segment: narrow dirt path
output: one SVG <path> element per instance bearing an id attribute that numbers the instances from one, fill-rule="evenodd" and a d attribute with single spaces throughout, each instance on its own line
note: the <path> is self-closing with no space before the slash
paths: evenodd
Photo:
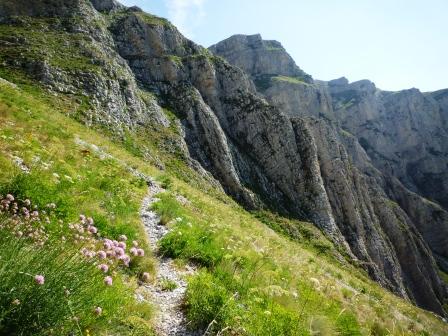
<path id="1" fill-rule="evenodd" d="M 185 271 L 179 271 L 174 265 L 172 259 L 163 256 L 159 256 L 156 280 L 154 284 L 147 284 L 143 286 L 150 294 L 154 303 L 158 306 L 159 310 L 155 320 L 156 331 L 162 336 L 194 336 L 199 335 L 187 330 L 187 321 L 182 311 L 181 306 L 187 287 L 185 276 L 194 272 L 192 267 L 187 266 Z M 157 243 L 168 231 L 167 227 L 160 224 L 160 218 L 155 212 L 150 209 L 151 204 L 159 200 L 154 196 L 164 190 L 153 180 L 149 186 L 148 194 L 143 200 L 140 215 L 151 245 L 153 251 L 157 251 Z M 165 282 L 175 283 L 176 288 L 172 290 L 162 289 L 161 284 Z"/>

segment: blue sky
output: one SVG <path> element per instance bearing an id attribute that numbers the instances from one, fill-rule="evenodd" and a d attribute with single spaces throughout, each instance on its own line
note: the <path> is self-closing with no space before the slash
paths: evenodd
<path id="1" fill-rule="evenodd" d="M 260 33 L 264 39 L 274 39 L 280 41 L 301 68 L 317 79 L 328 80 L 344 76 L 351 81 L 362 79 L 370 79 L 380 88 L 387 90 L 396 90 L 416 87 L 424 91 L 431 91 L 448 87 L 448 0 L 263 0 L 120 0 L 125 5 L 137 5 L 146 11 L 169 19 L 188 37 L 200 44 L 207 47 L 234 34 L 249 34 Z"/>

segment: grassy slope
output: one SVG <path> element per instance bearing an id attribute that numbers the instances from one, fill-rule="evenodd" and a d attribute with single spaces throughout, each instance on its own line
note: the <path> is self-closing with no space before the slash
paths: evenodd
<path id="1" fill-rule="evenodd" d="M 56 199 L 64 216 L 71 219 L 81 213 L 94 216 L 101 230 L 112 235 L 124 231 L 130 236 L 143 236 L 137 211 L 146 188 L 143 182 L 128 172 L 126 166 L 132 166 L 153 177 L 169 177 L 169 190 L 156 207 L 163 215 L 166 222 L 175 229 L 162 243 L 161 247 L 181 260 L 190 259 L 205 267 L 196 278 L 192 279 L 187 301 L 188 315 L 199 325 L 204 324 L 208 313 L 221 324 L 232 323 L 246 329 L 276 327 L 282 322 L 287 326 L 291 321 L 298 326 L 297 333 L 308 334 L 317 330 L 324 334 L 374 334 L 413 335 L 417 334 L 444 335 L 447 326 L 431 315 L 392 295 L 371 281 L 359 270 L 345 262 L 337 262 L 328 249 L 328 242 L 310 225 L 276 217 L 270 214 L 250 214 L 224 195 L 205 193 L 194 184 L 188 184 L 168 173 L 163 174 L 126 150 L 123 146 L 112 142 L 100 134 L 65 116 L 66 111 L 75 108 L 72 102 L 61 97 L 50 97 L 31 85 L 16 89 L 7 84 L 0 84 L 0 182 L 2 186 L 16 187 L 17 191 L 42 203 Z M 10 155 L 21 157 L 32 172 L 25 184 L 17 177 L 18 169 Z M 100 147 L 114 158 L 102 160 L 92 148 L 78 145 L 77 138 Z M 267 227 L 266 222 L 275 228 L 297 229 L 296 240 L 291 240 Z M 235 315 L 240 313 L 238 304 L 252 308 L 251 315 L 245 316 L 247 323 L 238 322 Z M 190 201 L 183 206 L 175 200 L 180 193 Z M 223 302 L 200 301 L 217 297 L 216 288 L 223 291 L 218 296 Z M 213 309 L 224 304 L 225 308 L 217 311 Z M 207 292 L 207 284 L 215 286 Z M 171 221 L 180 216 L 182 221 Z"/>
<path id="2" fill-rule="evenodd" d="M 67 222 L 75 221 L 80 213 L 93 217 L 97 226 L 102 234 L 116 238 L 123 233 L 131 238 L 137 238 L 148 251 L 145 235 L 138 216 L 141 199 L 146 192 L 146 183 L 129 172 L 127 166 L 134 166 L 134 158 L 125 151 L 80 124 L 57 112 L 58 110 L 66 112 L 74 107 L 70 101 L 46 95 L 35 86 L 24 85 L 22 91 L 0 82 L 0 193 L 11 192 L 21 199 L 30 198 L 34 203 L 41 206 L 54 201 L 57 205 L 57 216 Z M 141 309 L 133 304 L 122 309 L 128 310 L 128 318 L 119 323 L 101 329 L 129 329 L 127 325 L 135 324 L 137 329 L 147 329 L 146 336 L 151 330 L 142 323 L 136 323 L 141 317 L 148 318 L 146 306 Z M 152 257 L 147 257 L 131 271 L 130 275 L 143 271 L 153 272 L 154 265 Z M 106 148 L 113 158 L 104 158 L 88 145 L 80 144 L 77 139 Z M 14 162 L 19 157 L 30 170 L 31 174 L 24 174 Z M 143 170 L 147 173 L 153 173 L 154 169 L 149 167 Z M 134 281 L 130 277 L 129 283 L 132 288 Z"/>

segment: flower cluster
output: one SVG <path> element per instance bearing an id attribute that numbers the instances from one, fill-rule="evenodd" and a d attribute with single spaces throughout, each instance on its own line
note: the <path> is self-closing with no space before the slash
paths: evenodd
<path id="1" fill-rule="evenodd" d="M 58 223 L 62 233 L 60 237 L 56 232 L 48 230 L 54 238 L 59 239 L 64 243 L 70 243 L 79 247 L 79 255 L 85 262 L 92 263 L 104 275 L 103 282 L 105 286 L 112 286 L 118 269 L 122 267 L 128 267 L 133 259 L 142 257 L 146 254 L 137 241 L 128 242 L 128 238 L 124 235 L 120 235 L 117 240 L 101 236 L 93 218 L 81 214 L 76 222 L 65 224 L 62 220 L 58 221 L 52 212 L 56 208 L 56 204 L 52 203 L 47 204 L 41 211 L 37 206 L 33 205 L 29 199 L 17 200 L 11 193 L 0 197 L 0 215 L 4 220 L 0 221 L 0 233 L 4 230 L 18 238 L 39 246 L 43 246 L 51 236 L 46 230 L 46 223 Z M 36 286 L 45 286 L 45 274 L 25 274 L 31 277 Z M 93 313 L 99 317 L 102 313 L 102 307 L 93 307 Z M 12 305 L 21 305 L 19 300 L 14 300 Z M 70 295 L 70 291 L 66 289 L 66 295 Z M 149 279 L 149 273 L 144 276 Z"/>
<path id="2" fill-rule="evenodd" d="M 115 275 L 115 269 L 119 267 L 129 267 L 133 258 L 143 257 L 145 252 L 139 245 L 138 241 L 133 241 L 130 248 L 127 243 L 128 238 L 124 235 L 120 235 L 117 240 L 110 239 L 106 237 L 101 238 L 98 228 L 95 227 L 93 218 L 80 214 L 78 222 L 67 224 L 71 233 L 71 237 L 76 244 L 82 244 L 80 251 L 81 255 L 88 260 L 92 260 L 99 270 L 105 274 L 104 283 L 109 286 L 114 282 L 112 276 L 107 274 Z"/>
<path id="3" fill-rule="evenodd" d="M 32 205 L 30 199 L 21 200 L 17 200 L 12 194 L 8 194 L 4 197 L 0 195 L 0 215 L 6 216 L 6 219 L 0 223 L 0 230 L 7 230 L 17 237 L 32 240 L 37 246 L 43 246 L 49 237 L 45 230 L 44 225 L 50 222 L 50 214 L 57 206 L 53 203 L 48 204 L 44 210 L 40 211 L 36 205 Z"/>

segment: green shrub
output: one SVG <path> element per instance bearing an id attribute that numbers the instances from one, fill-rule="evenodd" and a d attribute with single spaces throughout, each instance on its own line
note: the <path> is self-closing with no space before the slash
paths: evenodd
<path id="1" fill-rule="evenodd" d="M 162 279 L 159 284 L 162 290 L 165 291 L 172 291 L 177 288 L 177 284 L 173 281 L 169 279 Z"/>
<path id="2" fill-rule="evenodd" d="M 172 186 L 172 182 L 173 184 L 171 177 L 167 175 L 163 175 L 158 179 L 159 181 L 161 186 L 165 189 L 170 189 Z"/>
<path id="3" fill-rule="evenodd" d="M 193 328 L 206 329 L 213 334 L 225 329 L 231 334 L 256 335 L 301 335 L 305 329 L 298 315 L 279 304 L 270 296 L 261 292 L 245 295 L 237 291 L 229 290 L 220 279 L 207 271 L 203 270 L 189 280 L 186 298 L 187 317 Z"/>
<path id="4" fill-rule="evenodd" d="M 260 303 L 259 300 L 250 302 L 247 309 L 241 319 L 241 328 L 247 331 L 247 335 L 255 335 L 259 336 L 270 335 L 280 335 L 289 336 L 306 334 L 306 330 L 300 320 L 298 315 L 272 300 L 272 298 L 267 298 Z"/>
<path id="5" fill-rule="evenodd" d="M 347 312 L 342 312 L 336 321 L 336 326 L 337 330 L 341 336 L 361 336 L 360 328 L 357 320 L 355 316 L 351 313 Z"/>
<path id="6" fill-rule="evenodd" d="M 198 274 L 191 278 L 188 284 L 188 288 L 186 294 L 186 299 L 187 317 L 190 322 L 193 329 L 205 329 L 213 320 L 222 321 L 223 315 L 226 312 L 222 311 L 225 304 L 231 299 L 231 295 L 227 292 L 226 288 L 215 279 L 212 274 L 202 269 Z M 217 324 L 220 325 L 219 321 Z"/>
<path id="7" fill-rule="evenodd" d="M 168 193 L 164 192 L 157 195 L 160 200 L 152 205 L 152 209 L 157 212 L 161 219 L 161 223 L 165 225 L 176 218 L 179 218 L 183 216 L 183 212 L 181 207 L 175 198 Z"/>
<path id="8" fill-rule="evenodd" d="M 159 243 L 160 251 L 163 254 L 173 258 L 180 258 L 187 259 L 204 266 L 210 267 L 216 265 L 223 257 L 223 251 L 214 234 L 207 230 L 196 225 L 182 221 L 176 224 L 175 228 L 162 238 Z"/>

